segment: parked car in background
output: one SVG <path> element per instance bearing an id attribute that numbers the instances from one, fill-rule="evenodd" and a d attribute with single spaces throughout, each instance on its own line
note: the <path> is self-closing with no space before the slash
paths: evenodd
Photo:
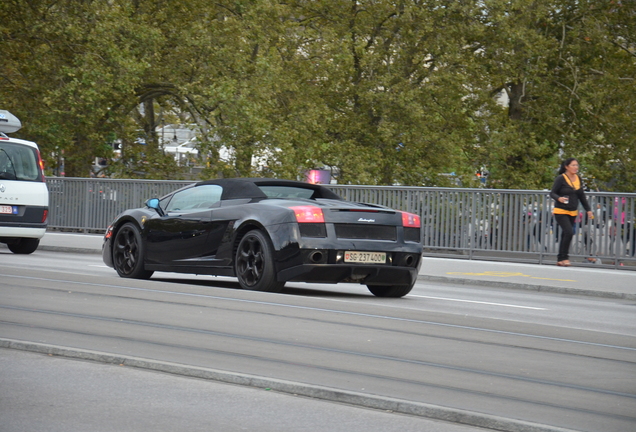
<path id="1" fill-rule="evenodd" d="M 48 192 L 43 171 L 43 165 L 37 145 L 33 142 L 8 137 L 6 134 L 14 132 L 20 129 L 22 122 L 6 110 L 0 110 L 0 242 L 5 243 L 12 252 L 20 254 L 29 254 L 35 251 L 46 231 L 49 200 Z"/>
<path id="2" fill-rule="evenodd" d="M 154 271 L 236 276 L 242 289 L 279 292 L 287 281 L 325 283 L 353 282 L 366 285 L 372 294 L 383 297 L 401 297 L 409 293 L 415 283 L 421 262 L 422 251 L 420 217 L 414 214 L 374 205 L 346 201 L 324 186 L 286 180 L 237 178 L 204 181 L 180 189 L 163 197 L 148 200 L 144 208 L 127 210 L 117 216 L 106 232 L 102 260 L 124 278 L 150 278 Z"/>

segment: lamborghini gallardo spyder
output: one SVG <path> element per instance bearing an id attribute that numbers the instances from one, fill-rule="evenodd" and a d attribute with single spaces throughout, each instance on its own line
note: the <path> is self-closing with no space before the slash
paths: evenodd
<path id="1" fill-rule="evenodd" d="M 122 277 L 148 279 L 156 271 L 214 275 L 236 277 L 241 288 L 261 291 L 280 292 L 286 282 L 331 283 L 350 282 L 366 285 L 370 292 L 379 297 L 401 297 L 410 292 L 416 280 L 422 257 L 421 224 L 419 215 L 379 206 L 344 200 L 325 186 L 287 180 L 234 178 L 203 181 L 180 189 L 161 198 L 149 198 L 144 208 L 127 210 L 117 216 L 106 232 L 103 247 L 103 261 Z"/>

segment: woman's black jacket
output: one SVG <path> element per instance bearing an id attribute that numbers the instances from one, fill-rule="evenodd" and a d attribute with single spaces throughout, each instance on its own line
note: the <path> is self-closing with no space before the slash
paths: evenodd
<path id="1" fill-rule="evenodd" d="M 575 190 L 566 180 L 564 175 L 558 175 L 555 180 L 549 196 L 555 200 L 555 207 L 569 211 L 576 211 L 580 201 L 586 211 L 590 211 L 591 209 L 584 192 L 582 180 L 578 177 L 581 185 L 579 189 Z M 565 204 L 558 201 L 561 196 L 569 196 L 569 203 Z"/>

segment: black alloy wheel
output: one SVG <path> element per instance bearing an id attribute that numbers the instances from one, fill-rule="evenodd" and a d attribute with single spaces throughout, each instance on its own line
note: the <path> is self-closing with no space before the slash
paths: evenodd
<path id="1" fill-rule="evenodd" d="M 276 281 L 276 277 L 273 259 L 273 247 L 268 237 L 261 230 L 251 230 L 241 240 L 238 247 L 235 259 L 235 271 L 241 288 L 250 290 L 272 292 L 280 292 L 285 283 Z"/>
<path id="2" fill-rule="evenodd" d="M 402 297 L 409 293 L 413 289 L 414 284 L 410 285 L 400 285 L 396 286 L 380 285 L 367 285 L 367 287 L 372 294 L 379 297 L 395 298 Z"/>
<path id="3" fill-rule="evenodd" d="M 113 243 L 113 264 L 119 276 L 127 278 L 144 279 L 149 279 L 154 272 L 145 270 L 143 262 L 144 258 L 143 247 L 139 230 L 135 224 L 129 222 L 125 224 L 120 228 L 115 237 Z"/>

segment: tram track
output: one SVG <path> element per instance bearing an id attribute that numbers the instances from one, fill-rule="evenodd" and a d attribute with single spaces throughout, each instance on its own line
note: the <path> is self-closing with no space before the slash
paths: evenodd
<path id="1" fill-rule="evenodd" d="M 109 318 L 41 310 L 0 306 L 1 309 L 62 316 L 90 320 L 106 321 L 124 325 L 150 327 L 161 330 L 168 330 L 186 333 L 195 333 L 204 335 L 291 347 L 306 350 L 313 350 L 350 356 L 369 358 L 391 362 L 416 365 L 487 376 L 495 378 L 501 378 L 549 386 L 568 388 L 602 394 L 636 399 L 636 394 L 609 391 L 601 389 L 536 379 L 523 376 L 498 373 L 490 371 L 431 362 L 408 358 L 382 355 L 365 352 L 339 349 L 302 343 L 295 343 L 268 338 L 252 337 L 243 335 L 219 332 L 202 329 L 183 327 L 115 318 Z M 136 344 L 150 343 L 165 348 L 174 348 L 226 355 L 234 355 L 242 357 L 247 357 L 243 354 L 224 350 L 216 350 L 181 344 L 171 344 L 148 341 L 144 339 L 126 338 L 118 336 L 116 338 Z M 32 329 L 37 328 L 44 330 L 87 336 L 108 337 L 104 335 L 95 333 L 72 331 L 59 327 L 45 327 L 0 320 L 0 325 L 28 326 Z M 389 380 L 404 381 L 387 375 L 375 375 L 363 374 L 351 369 L 322 367 L 315 364 L 306 363 L 301 366 L 323 369 L 340 373 L 355 374 Z M 299 362 L 289 362 L 268 357 L 250 355 L 248 357 L 270 362 L 299 365 Z M 636 365 L 636 362 L 611 360 L 617 364 Z M 409 379 L 410 383 L 418 383 L 425 386 L 430 384 L 424 381 Z"/>
<path id="2" fill-rule="evenodd" d="M 281 312 L 288 309 L 313 312 L 322 312 L 328 315 L 342 315 L 367 318 L 397 323 L 407 323 L 456 330 L 491 334 L 499 338 L 506 337 L 545 341 L 623 351 L 636 363 L 636 357 L 631 357 L 636 351 L 636 338 L 625 336 L 616 338 L 628 342 L 622 345 L 594 342 L 587 340 L 578 340 L 546 335 L 545 332 L 535 334 L 518 332 L 486 327 L 468 326 L 445 321 L 434 321 L 386 314 L 362 313 L 345 309 L 326 308 L 280 302 L 212 295 L 208 294 L 106 284 L 99 284 L 71 281 L 60 279 L 36 278 L 17 276 L 18 278 L 27 280 L 31 279 L 76 286 L 111 288 L 125 291 L 121 294 L 73 290 L 68 288 L 28 287 L 56 293 L 96 297 L 97 302 L 110 298 L 126 299 L 133 301 L 145 301 L 162 305 L 189 306 L 214 310 L 239 310 L 256 314 L 272 315 L 272 311 L 265 313 L 260 310 L 242 310 L 238 307 L 223 307 L 209 303 L 205 304 L 200 300 L 217 301 L 232 303 L 279 307 L 282 311 L 276 313 L 276 317 L 294 318 L 300 315 Z M 430 332 L 414 331 L 403 328 L 345 322 L 335 319 L 330 319 L 323 316 L 319 319 L 311 316 L 303 316 L 303 320 L 308 320 L 323 324 L 336 323 L 341 326 L 378 330 L 396 329 L 399 333 L 417 336 L 438 337 Z M 515 347 L 563 353 L 563 346 L 560 345 L 558 350 L 535 347 L 530 347 L 518 341 L 514 343 L 504 343 L 499 339 L 488 341 L 481 340 L 480 344 L 489 344 L 495 347 Z M 150 294 L 174 295 L 176 299 L 166 300 L 130 295 L 139 292 Z M 472 342 L 475 338 L 465 338 L 454 336 L 445 336 L 441 338 L 461 342 Z M 16 276 L 0 274 L 0 278 L 10 278 Z M 391 310 L 391 306 L 382 305 L 381 308 Z M 614 335 L 601 334 L 604 339 Z M 197 299 L 198 302 L 186 300 L 192 298 Z M 610 359 L 607 356 L 598 358 Z M 594 332 L 582 332 L 590 334 Z"/>
<path id="3" fill-rule="evenodd" d="M 526 330 L 538 329 L 536 333 L 509 331 L 501 320 L 478 319 L 471 325 L 459 323 L 469 319 L 442 313 L 426 313 L 427 317 L 444 319 L 422 319 L 423 312 L 373 302 L 362 305 L 348 302 L 329 303 L 321 299 L 293 296 L 274 296 L 240 291 L 205 293 L 206 287 L 167 284 L 156 289 L 157 282 L 135 281 L 131 285 L 88 282 L 84 280 L 6 274 L 0 274 L 0 334 L 33 342 L 77 341 L 75 348 L 99 350 L 99 346 L 120 348 L 105 351 L 122 356 L 132 355 L 158 361 L 181 362 L 197 367 L 211 367 L 239 373 L 254 373 L 316 385 L 338 387 L 358 391 L 363 383 L 372 383 L 364 389 L 372 394 L 430 403 L 437 392 L 444 406 L 455 397 L 466 401 L 466 410 L 480 407 L 479 400 L 487 400 L 482 409 L 487 413 L 498 405 L 526 406 L 531 411 L 563 411 L 596 418 L 600 422 L 611 418 L 622 423 L 636 422 L 636 418 L 622 410 L 602 410 L 589 401 L 602 399 L 609 406 L 636 406 L 636 394 L 623 386 L 595 380 L 578 380 L 560 372 L 567 370 L 560 366 L 548 373 L 541 368 L 552 363 L 573 365 L 577 368 L 605 369 L 626 373 L 636 367 L 635 339 L 629 336 L 577 331 L 580 338 L 559 337 L 563 331 L 547 326 L 527 325 Z M 581 404 L 573 403 L 570 398 L 584 400 Z"/>

